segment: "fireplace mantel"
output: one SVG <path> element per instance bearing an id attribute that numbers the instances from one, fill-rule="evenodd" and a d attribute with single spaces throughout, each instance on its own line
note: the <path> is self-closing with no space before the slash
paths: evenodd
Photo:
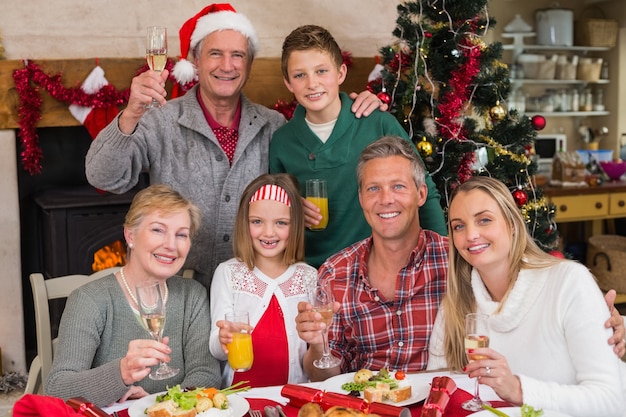
<path id="1" fill-rule="evenodd" d="M 251 101 L 271 107 L 280 100 L 289 101 L 293 96 L 284 85 L 281 71 L 279 58 L 256 58 L 249 80 L 243 91 Z M 13 81 L 13 72 L 24 67 L 23 60 L 0 60 L 0 129 L 19 129 L 17 110 L 19 105 L 19 98 Z M 33 60 L 47 75 L 62 73 L 63 84 L 67 87 L 79 87 L 96 64 L 96 58 L 88 59 L 56 60 Z M 129 87 L 132 79 L 145 64 L 144 58 L 99 58 L 98 62 L 103 69 L 108 82 L 119 90 Z M 81 124 L 69 113 L 67 104 L 56 100 L 42 90 L 42 117 L 37 127 L 77 126 Z M 343 86 L 343 92 L 363 91 L 367 83 L 367 78 L 375 63 L 372 57 L 353 58 L 353 63 L 348 72 L 348 76 Z"/>

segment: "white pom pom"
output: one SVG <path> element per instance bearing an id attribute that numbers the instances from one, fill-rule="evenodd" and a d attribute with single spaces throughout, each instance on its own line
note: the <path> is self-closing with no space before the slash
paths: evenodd
<path id="1" fill-rule="evenodd" d="M 196 75 L 196 71 L 195 67 L 192 63 L 185 59 L 180 59 L 175 65 L 172 72 L 175 78 L 179 83 L 183 85 L 187 84 L 191 82 L 195 79 Z"/>

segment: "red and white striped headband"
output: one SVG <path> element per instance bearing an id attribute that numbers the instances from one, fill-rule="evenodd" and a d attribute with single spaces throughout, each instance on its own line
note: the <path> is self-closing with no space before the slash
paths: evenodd
<path id="1" fill-rule="evenodd" d="M 291 207 L 290 199 L 286 191 L 281 187 L 277 185 L 265 184 L 256 191 L 251 198 L 249 204 L 255 201 L 264 200 L 273 200 L 281 203 Z"/>

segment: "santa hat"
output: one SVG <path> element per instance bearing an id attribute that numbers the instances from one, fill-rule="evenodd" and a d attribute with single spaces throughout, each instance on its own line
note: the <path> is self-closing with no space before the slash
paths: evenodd
<path id="1" fill-rule="evenodd" d="M 181 56 L 179 60 L 174 67 L 173 74 L 178 83 L 185 85 L 195 80 L 196 76 L 196 69 L 194 65 L 186 59 L 190 51 L 194 49 L 200 41 L 213 32 L 223 30 L 233 30 L 239 32 L 249 39 L 253 48 L 252 54 L 258 49 L 258 38 L 254 29 L 248 18 L 238 12 L 228 3 L 221 4 L 212 4 L 206 7 L 197 14 L 185 22 L 179 31 Z"/>

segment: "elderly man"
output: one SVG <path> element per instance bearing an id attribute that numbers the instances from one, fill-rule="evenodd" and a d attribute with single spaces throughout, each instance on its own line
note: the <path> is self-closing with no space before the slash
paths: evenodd
<path id="1" fill-rule="evenodd" d="M 184 84 L 192 80 L 196 71 L 198 83 L 182 97 L 165 103 L 167 70 L 159 74 L 150 70 L 133 79 L 128 106 L 95 139 L 86 157 L 86 172 L 88 180 L 95 187 L 116 193 L 126 192 L 137 184 L 141 172 L 149 172 L 151 183 L 166 183 L 199 206 L 203 214 L 202 224 L 184 267 L 196 270 L 196 277 L 208 290 L 213 273 L 219 263 L 232 257 L 232 232 L 239 199 L 244 187 L 256 177 L 268 171 L 268 152 L 270 139 L 275 131 L 287 121 L 280 113 L 251 102 L 240 92 L 248 79 L 258 44 L 258 38 L 250 21 L 227 4 L 211 4 L 187 21 L 180 30 L 182 58 L 190 51 L 196 68 L 183 58 L 173 70 L 175 77 Z M 371 93 L 364 92 L 354 103 L 356 116 L 367 115 L 382 103 Z M 162 104 L 161 108 L 147 110 L 146 106 L 153 98 Z"/>
<path id="2" fill-rule="evenodd" d="M 310 345 L 302 363 L 311 380 L 318 381 L 342 373 L 356 371 L 362 368 L 377 370 L 384 368 L 414 372 L 426 369 L 428 358 L 428 346 L 438 308 L 446 289 L 448 258 L 448 239 L 420 227 L 418 209 L 426 200 L 425 170 L 412 145 L 401 137 L 387 136 L 372 143 L 362 151 L 357 167 L 359 201 L 366 219 L 372 229 L 372 236 L 354 244 L 330 257 L 319 269 L 319 279 L 330 281 L 335 299 L 342 302 L 336 303 L 334 320 L 329 329 L 328 337 L 332 354 L 341 359 L 341 365 L 326 369 L 316 368 L 312 362 L 323 354 L 322 339 L 319 330 L 325 327 L 320 314 L 311 311 L 312 306 L 304 302 L 299 303 L 296 325 L 300 337 Z M 614 334 L 608 343 L 616 345 L 615 350 L 618 355 L 624 355 L 624 322 L 614 307 L 612 317 L 605 325 L 614 327 Z M 613 299 L 607 298 L 607 304 L 612 305 Z"/>

